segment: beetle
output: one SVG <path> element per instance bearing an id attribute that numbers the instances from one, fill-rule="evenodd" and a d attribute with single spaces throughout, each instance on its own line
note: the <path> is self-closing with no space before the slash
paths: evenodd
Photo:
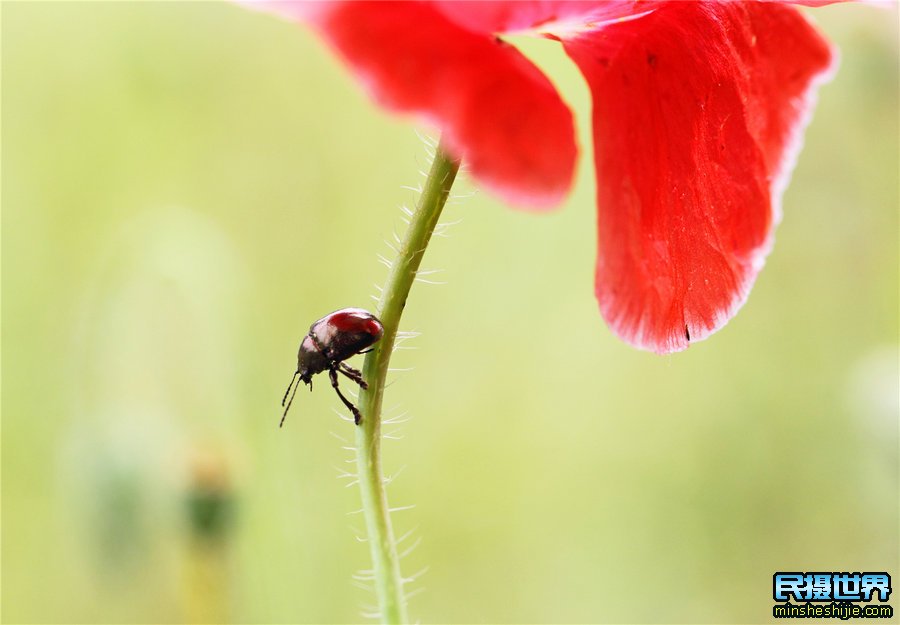
<path id="1" fill-rule="evenodd" d="M 364 390 L 368 388 L 360 371 L 343 362 L 356 354 L 364 353 L 383 336 L 384 329 L 380 320 L 368 311 L 360 308 L 342 308 L 323 317 L 312 324 L 307 335 L 302 339 L 299 347 L 297 367 L 282 401 L 282 406 L 286 405 L 279 427 L 283 424 L 300 382 L 307 384 L 312 391 L 312 376 L 328 370 L 331 384 L 344 404 L 353 413 L 355 424 L 359 425 L 362 419 L 359 409 L 343 395 L 338 385 L 338 373 L 342 374 L 359 385 Z"/>

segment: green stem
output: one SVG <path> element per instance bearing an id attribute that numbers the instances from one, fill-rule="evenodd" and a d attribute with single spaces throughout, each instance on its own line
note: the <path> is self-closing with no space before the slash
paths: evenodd
<path id="1" fill-rule="evenodd" d="M 442 147 L 438 146 L 432 166 L 401 246 L 392 264 L 376 313 L 384 327 L 383 337 L 365 360 L 364 377 L 368 385 L 368 391 L 362 391 L 359 398 L 362 420 L 356 431 L 357 461 L 363 512 L 365 517 L 382 623 L 398 624 L 407 623 L 408 618 L 396 542 L 392 528 L 381 465 L 381 410 L 386 377 L 401 317 L 411 287 L 458 170 L 460 163 L 449 157 Z"/>

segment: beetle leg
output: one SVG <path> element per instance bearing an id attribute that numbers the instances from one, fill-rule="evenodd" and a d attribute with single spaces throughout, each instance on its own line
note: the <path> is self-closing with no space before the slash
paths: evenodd
<path id="1" fill-rule="evenodd" d="M 364 391 L 369 387 L 363 378 L 360 371 L 342 362 L 338 364 L 340 374 L 341 373 L 358 384 Z"/>
<path id="2" fill-rule="evenodd" d="M 358 425 L 361 421 L 361 415 L 357 407 L 348 400 L 342 393 L 339 388 L 337 373 L 338 369 L 332 367 L 329 371 L 329 376 L 333 387 L 341 400 L 349 410 L 353 413 L 355 424 Z"/>

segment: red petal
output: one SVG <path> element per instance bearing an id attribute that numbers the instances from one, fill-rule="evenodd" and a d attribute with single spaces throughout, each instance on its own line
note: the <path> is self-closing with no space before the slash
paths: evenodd
<path id="1" fill-rule="evenodd" d="M 310 21 L 341 56 L 380 103 L 390 109 L 417 114 L 440 127 L 452 151 L 465 162 L 473 177 L 514 203 L 543 207 L 560 201 L 571 185 L 577 151 L 571 114 L 547 78 L 517 50 L 490 35 L 471 32 L 451 22 L 431 5 L 402 2 L 355 2 L 320 4 Z M 292 16 L 309 16 L 290 7 L 296 3 L 276 2 L 264 7 Z"/>
<path id="2" fill-rule="evenodd" d="M 507 0 L 477 1 L 441 0 L 437 4 L 441 12 L 460 25 L 476 32 L 491 33 L 508 33 L 525 31 L 546 32 L 560 36 L 567 32 L 577 32 L 592 31 L 607 23 L 629 19 L 650 12 L 658 5 L 662 4 L 664 0 L 521 0 L 511 1 Z"/>
<path id="3" fill-rule="evenodd" d="M 742 305 L 769 250 L 779 197 L 791 167 L 810 108 L 813 88 L 833 64 L 831 49 L 795 9 L 781 5 L 746 2 L 672 2 L 647 16 L 563 42 L 587 79 L 594 99 L 593 120 L 597 177 L 599 251 L 596 272 L 596 291 L 604 318 L 621 338 L 639 347 L 663 353 L 680 350 L 720 329 Z"/>

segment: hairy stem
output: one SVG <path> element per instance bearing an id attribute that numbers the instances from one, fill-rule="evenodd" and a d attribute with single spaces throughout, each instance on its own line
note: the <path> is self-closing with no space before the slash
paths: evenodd
<path id="1" fill-rule="evenodd" d="M 366 357 L 363 374 L 369 389 L 361 392 L 359 400 L 362 420 L 356 431 L 357 462 L 362 501 L 382 622 L 393 624 L 408 623 L 408 618 L 396 542 L 391 523 L 381 464 L 381 410 L 386 377 L 397 334 L 399 323 L 411 287 L 458 170 L 460 163 L 449 157 L 442 147 L 438 146 L 429 174 L 397 255 L 393 261 L 376 313 L 384 327 L 383 337 Z"/>

